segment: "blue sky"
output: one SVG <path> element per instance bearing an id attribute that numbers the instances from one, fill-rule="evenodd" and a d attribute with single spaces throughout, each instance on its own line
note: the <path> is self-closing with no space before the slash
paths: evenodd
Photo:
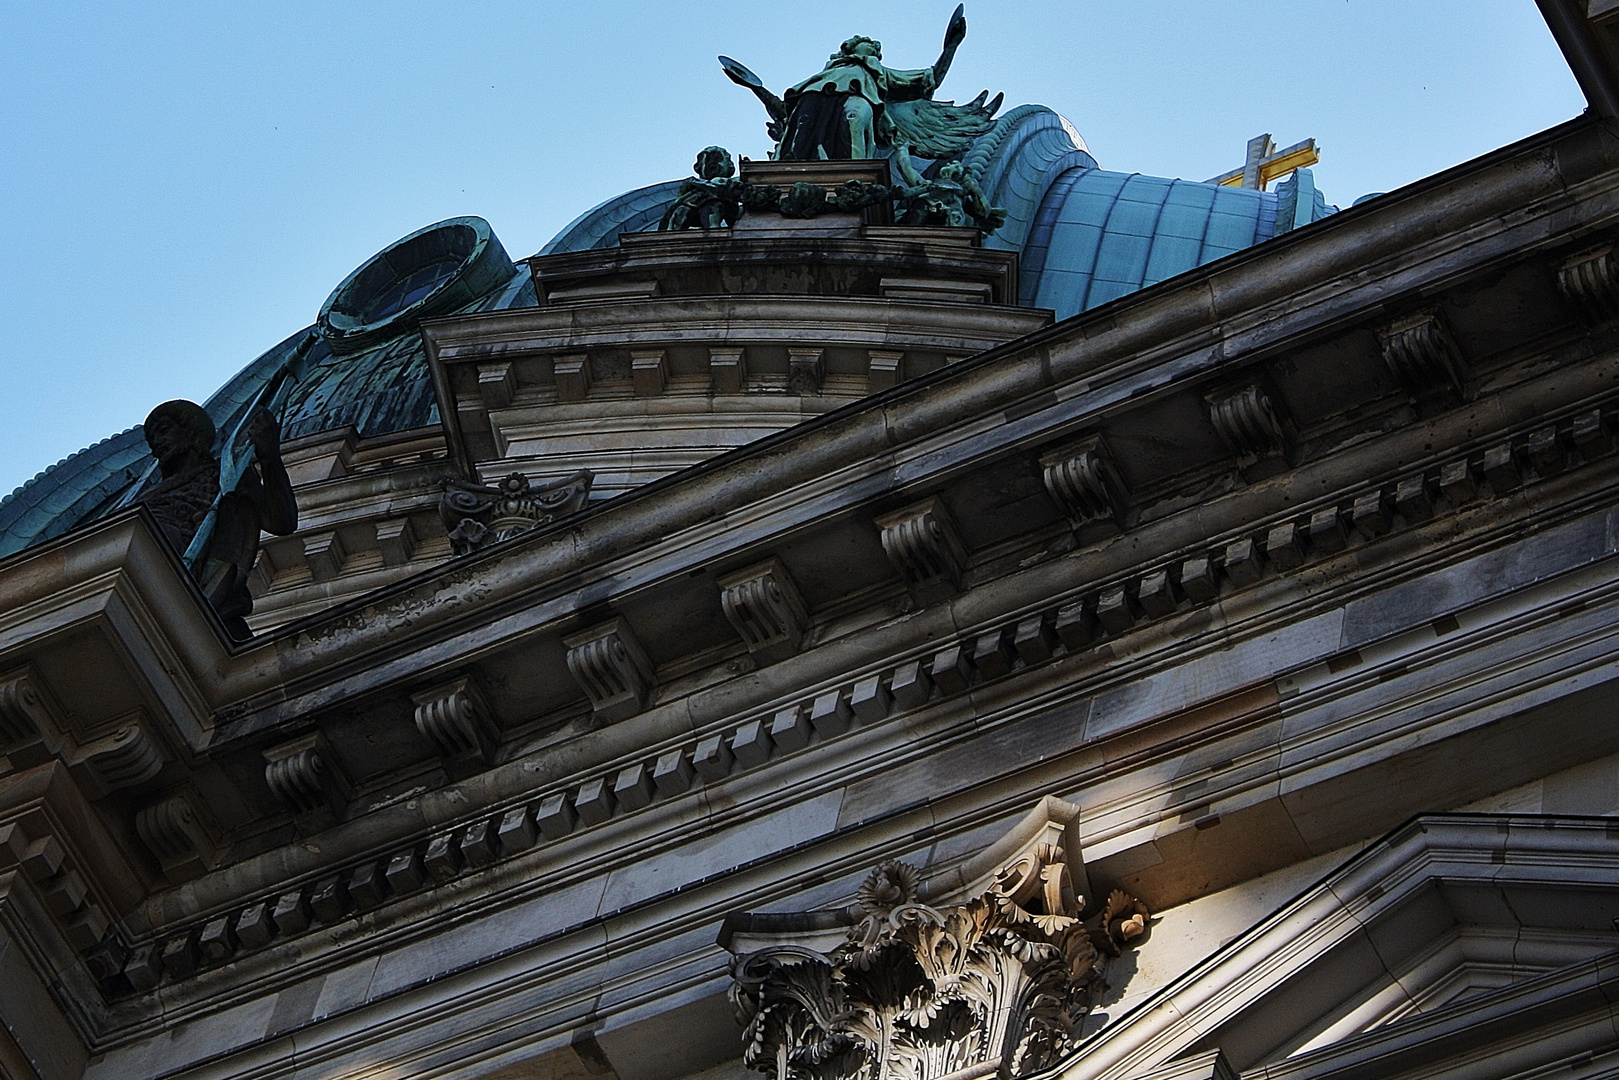
<path id="1" fill-rule="evenodd" d="M 140 420 L 152 405 L 171 397 L 204 398 L 259 352 L 311 321 L 333 285 L 394 238 L 453 214 L 485 216 L 514 257 L 530 254 L 587 207 L 628 188 L 686 174 L 696 149 L 713 142 L 754 157 L 768 152 L 761 108 L 722 76 L 714 54 L 737 56 L 778 90 L 812 73 L 844 37 L 857 32 L 881 38 L 889 65 L 921 68 L 934 60 L 952 3 L 712 2 L 697 4 L 493 2 L 70 3 L 16 0 L 0 10 L 0 410 L 0 491 L 7 491 L 59 458 Z M 1269 130 L 1282 146 L 1313 135 L 1323 147 L 1316 182 L 1335 203 L 1391 189 L 1577 115 L 1585 105 L 1532 0 L 1073 0 L 969 0 L 969 34 L 940 96 L 964 101 L 983 89 L 1055 108 L 1073 121 L 1104 168 L 1201 179 L 1240 165 L 1247 138 Z"/>

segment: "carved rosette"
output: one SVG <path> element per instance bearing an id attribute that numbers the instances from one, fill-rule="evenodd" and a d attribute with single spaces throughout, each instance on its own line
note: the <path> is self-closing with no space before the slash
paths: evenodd
<path id="1" fill-rule="evenodd" d="M 1106 959 L 1145 933 L 1147 915 L 1140 903 L 1118 891 L 1089 921 L 1080 918 L 1086 900 L 1075 893 L 1061 846 L 1043 843 L 1002 870 L 986 891 L 960 905 L 936 908 L 917 901 L 918 870 L 903 863 L 887 863 L 875 870 L 857 896 L 863 916 L 843 944 L 825 954 L 797 945 L 776 946 L 740 956 L 733 962 L 732 1001 L 745 1028 L 744 1064 L 777 1080 L 934 1080 L 964 1070 L 1007 1076 L 1048 1068 L 1072 1047 L 1079 1022 L 1088 1011 Z"/>
<path id="2" fill-rule="evenodd" d="M 513 473 L 492 486 L 445 479 L 440 511 L 456 555 L 464 555 L 583 509 L 588 499 L 594 476 L 589 470 L 580 470 L 566 478 L 535 485 L 522 473 Z"/>

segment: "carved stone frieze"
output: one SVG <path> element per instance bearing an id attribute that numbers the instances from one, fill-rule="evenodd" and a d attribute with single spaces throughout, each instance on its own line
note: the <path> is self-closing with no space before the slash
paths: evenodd
<path id="1" fill-rule="evenodd" d="M 1410 391 L 1417 394 L 1443 389 L 1465 393 L 1469 371 L 1464 357 L 1441 312 L 1432 310 L 1416 313 L 1399 319 L 1379 329 L 1378 335 L 1385 361 L 1392 373 Z"/>
<path id="2" fill-rule="evenodd" d="M 534 485 L 523 473 L 513 473 L 492 486 L 445 479 L 440 511 L 455 553 L 464 555 L 583 509 L 588 499 L 594 476 L 589 470 L 581 470 L 561 479 Z"/>
<path id="3" fill-rule="evenodd" d="M 942 501 L 936 496 L 876 519 L 884 550 L 918 603 L 929 604 L 959 591 L 968 562 L 966 550 Z"/>
<path id="4" fill-rule="evenodd" d="M 463 677 L 413 695 L 415 724 L 420 732 L 434 747 L 440 756 L 450 761 L 487 760 L 493 748 L 492 718 L 476 687 L 468 677 Z"/>
<path id="5" fill-rule="evenodd" d="M 1579 310 L 1583 318 L 1592 323 L 1600 323 L 1619 318 L 1619 259 L 1615 258 L 1612 245 L 1604 245 L 1596 249 L 1584 251 L 1565 260 L 1558 269 L 1557 282 L 1561 291 Z"/>
<path id="6" fill-rule="evenodd" d="M 646 707 L 654 681 L 651 664 L 627 623 L 622 618 L 616 618 L 564 639 L 567 667 L 590 700 L 598 722 L 609 723 L 634 715 Z"/>
<path id="7" fill-rule="evenodd" d="M 1103 441 L 1098 435 L 1048 452 L 1040 457 L 1045 488 L 1076 526 L 1108 518 L 1122 524 L 1127 500 L 1125 489 Z"/>
<path id="8" fill-rule="evenodd" d="M 1280 454 L 1285 448 L 1285 433 L 1277 412 L 1269 396 L 1261 386 L 1252 385 L 1233 391 L 1213 392 L 1206 398 L 1211 422 L 1224 443 L 1240 458 L 1261 458 Z"/>
<path id="9" fill-rule="evenodd" d="M 775 945 L 737 956 L 733 963 L 732 1000 L 745 1029 L 744 1063 L 776 1080 L 934 1080 L 954 1074 L 1017 1076 L 1052 1065 L 1071 1048 L 1107 960 L 1146 932 L 1147 909 L 1120 891 L 1085 920 L 1086 899 L 1076 893 L 1063 844 L 1042 840 L 1000 870 L 985 889 L 961 904 L 933 907 L 919 899 L 920 871 L 903 862 L 879 866 L 858 891 L 858 919 L 844 942 L 825 954 L 801 945 Z"/>
<path id="10" fill-rule="evenodd" d="M 797 588 L 780 560 L 773 557 L 767 561 L 720 578 L 721 602 L 726 616 L 757 661 L 762 664 L 774 663 L 798 652 L 809 625 L 807 610 Z"/>

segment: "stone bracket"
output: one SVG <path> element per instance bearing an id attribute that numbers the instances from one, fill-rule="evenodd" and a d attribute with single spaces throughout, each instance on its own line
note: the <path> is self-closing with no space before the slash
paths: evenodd
<path id="1" fill-rule="evenodd" d="M 960 591 L 969 561 L 967 551 L 942 501 L 935 496 L 875 519 L 885 552 L 917 602 L 924 605 L 943 599 Z"/>
<path id="2" fill-rule="evenodd" d="M 1415 313 L 1393 321 L 1378 329 L 1378 337 L 1387 366 L 1401 384 L 1414 394 L 1420 395 L 1436 391 L 1450 390 L 1465 397 L 1469 395 L 1470 369 L 1442 313 L 1437 309 Z"/>
<path id="3" fill-rule="evenodd" d="M 1238 458 L 1247 462 L 1284 454 L 1287 448 L 1288 437 L 1280 414 L 1267 390 L 1262 385 L 1252 384 L 1241 388 L 1211 391 L 1206 397 L 1211 423 L 1222 440 Z"/>
<path id="4" fill-rule="evenodd" d="M 178 880 L 197 875 L 213 868 L 218 859 L 219 849 L 198 808 L 201 803 L 183 790 L 171 794 L 139 811 L 135 818 L 136 833 L 161 866 L 166 876 Z"/>
<path id="5" fill-rule="evenodd" d="M 495 744 L 492 717 L 477 688 L 468 675 L 413 695 L 411 699 L 415 706 L 414 719 L 418 730 L 434 747 L 440 757 L 453 762 L 490 760 Z"/>
<path id="6" fill-rule="evenodd" d="M 589 699 L 598 723 L 610 723 L 627 718 L 643 710 L 648 702 L 655 682 L 652 665 L 627 623 L 621 618 L 615 618 L 589 629 L 563 638 L 568 668 Z"/>
<path id="7" fill-rule="evenodd" d="M 719 578 L 722 609 L 759 664 L 774 663 L 799 652 L 809 626 L 808 610 L 780 558 L 772 557 L 764 562 Z"/>
<path id="8" fill-rule="evenodd" d="M 1556 279 L 1561 293 L 1573 303 L 1587 323 L 1597 325 L 1619 318 L 1619 260 L 1614 257 L 1613 245 L 1608 244 L 1570 256 L 1558 268 Z"/>
<path id="9" fill-rule="evenodd" d="M 266 783 L 279 801 L 290 810 L 300 822 L 314 828 L 322 827 L 343 814 L 352 789 L 325 737 L 319 731 L 263 751 Z"/>
<path id="10" fill-rule="evenodd" d="M 1043 480 L 1047 490 L 1076 528 L 1093 522 L 1110 519 L 1122 527 L 1128 507 L 1128 497 L 1105 443 L 1099 435 L 1043 453 L 1040 458 Z"/>

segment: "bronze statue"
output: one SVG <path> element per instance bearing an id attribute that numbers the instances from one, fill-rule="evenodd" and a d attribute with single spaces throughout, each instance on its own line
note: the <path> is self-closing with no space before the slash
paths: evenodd
<path id="1" fill-rule="evenodd" d="M 158 465 L 162 480 L 135 500 L 150 510 L 163 533 L 179 552 L 193 556 L 186 559 L 209 601 L 219 613 L 232 637 L 241 640 L 251 636 L 244 618 L 254 606 L 246 582 L 256 560 L 261 529 L 276 535 L 289 535 L 297 529 L 297 506 L 281 456 L 279 422 L 262 406 L 252 413 L 244 429 L 257 460 L 244 466 L 232 489 L 221 493 L 221 464 L 214 454 L 215 425 L 204 409 L 191 401 L 173 400 L 155 407 L 143 424 L 143 433 Z M 212 511 L 213 519 L 199 553 L 189 551 Z"/>
<path id="2" fill-rule="evenodd" d="M 755 93 L 771 117 L 767 130 L 778 144 L 772 156 L 780 161 L 875 158 L 902 141 L 922 156 L 933 159 L 959 155 L 990 127 L 1001 97 L 985 106 L 986 93 L 964 106 L 930 100 L 934 91 L 942 83 L 967 29 L 962 6 L 957 7 L 949 24 L 940 57 L 932 67 L 914 70 L 892 69 L 882 64 L 881 42 L 859 35 L 847 39 L 819 73 L 794 85 L 779 98 L 765 88 L 761 80 L 739 62 L 723 56 L 719 58 L 728 78 Z"/>
<path id="3" fill-rule="evenodd" d="M 698 153 L 693 169 L 694 176 L 683 181 L 672 204 L 659 223 L 659 231 L 672 231 L 692 228 L 711 229 L 735 224 L 742 211 L 742 182 L 734 177 L 735 167 L 731 154 L 724 147 L 710 146 Z"/>

